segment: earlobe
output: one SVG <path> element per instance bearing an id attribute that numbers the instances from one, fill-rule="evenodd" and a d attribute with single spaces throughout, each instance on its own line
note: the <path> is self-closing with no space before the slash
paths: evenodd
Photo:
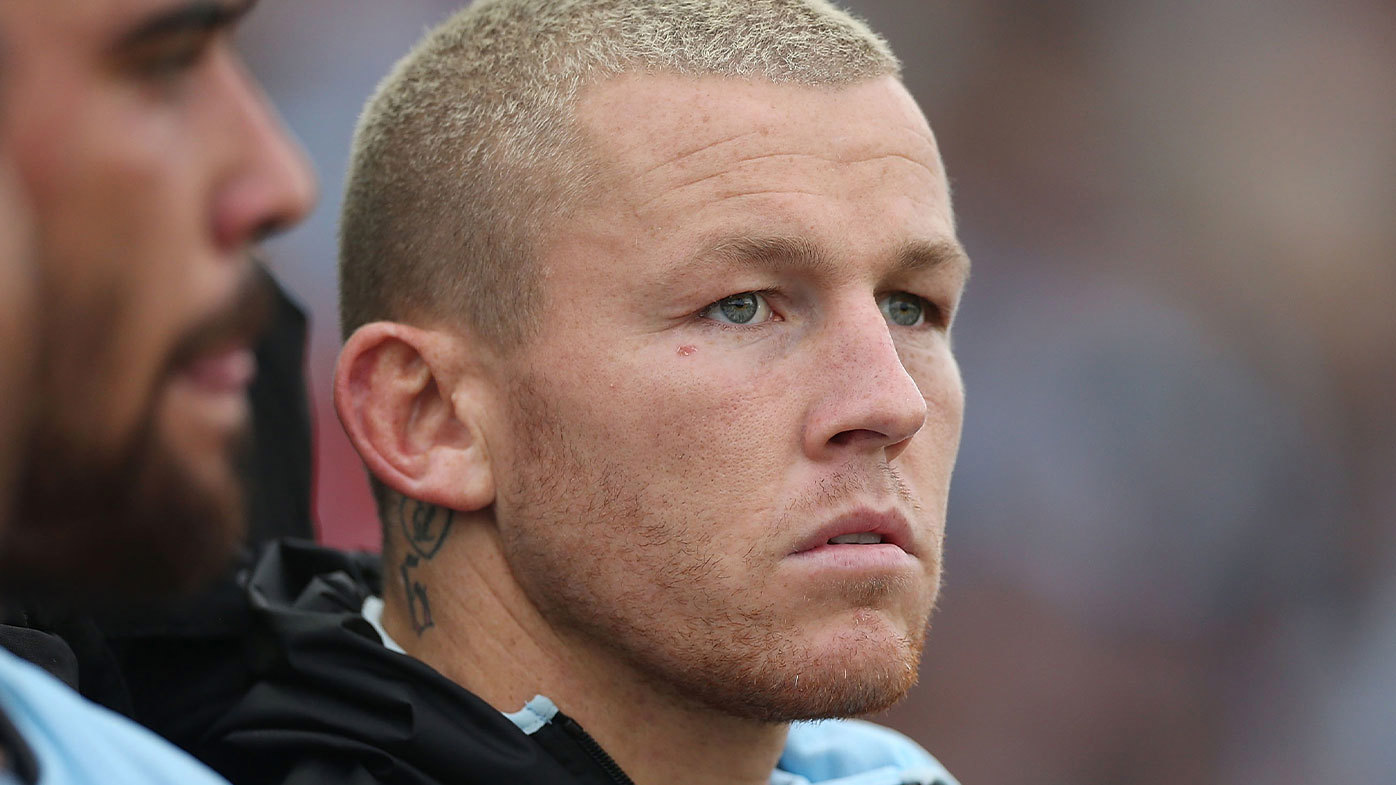
<path id="1" fill-rule="evenodd" d="M 490 459 L 482 427 L 482 406 L 466 360 L 464 341 L 456 336 L 390 322 L 375 322 L 359 328 L 346 342 L 335 369 L 334 405 L 348 436 L 373 476 L 395 491 L 418 500 L 461 511 L 476 511 L 494 502 L 494 489 Z"/>

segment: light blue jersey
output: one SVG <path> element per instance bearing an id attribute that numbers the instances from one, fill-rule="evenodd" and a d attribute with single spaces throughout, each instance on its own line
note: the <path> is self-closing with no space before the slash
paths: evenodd
<path id="1" fill-rule="evenodd" d="M 126 718 L 88 701 L 48 673 L 0 648 L 0 709 L 14 726 L 38 762 L 38 785 L 229 785 L 226 781 L 184 752 Z M 18 782 L 12 773 L 0 771 L 0 785 L 11 785 Z"/>
<path id="2" fill-rule="evenodd" d="M 814 782 L 823 785 L 959 785 L 939 762 L 919 745 L 896 731 L 861 720 L 827 720 L 816 722 L 792 723 L 785 748 L 770 785 L 806 785 Z"/>

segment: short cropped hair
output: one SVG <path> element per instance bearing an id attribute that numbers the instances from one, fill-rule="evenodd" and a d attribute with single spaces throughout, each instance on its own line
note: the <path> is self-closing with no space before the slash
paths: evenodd
<path id="1" fill-rule="evenodd" d="M 476 336 L 503 348 L 528 337 L 537 296 L 533 272 L 538 239 L 549 220 L 563 216 L 591 182 L 587 144 L 574 121 L 574 106 L 586 85 L 627 72 L 661 72 L 837 87 L 901 72 L 887 43 L 860 21 L 823 0 L 480 0 L 434 29 L 391 71 L 367 104 L 356 131 L 341 222 L 341 327 L 345 336 L 371 321 L 443 321 L 471 329 Z"/>
<path id="2" fill-rule="evenodd" d="M 535 257 L 545 225 L 564 217 L 597 179 L 589 146 L 575 120 L 575 106 L 584 88 L 606 78 L 636 72 L 725 77 L 833 88 L 900 73 L 900 64 L 885 41 L 861 22 L 824 0 L 480 0 L 430 31 L 382 82 L 364 110 L 356 130 L 341 219 L 340 250 L 341 329 L 345 337 L 364 324 L 378 320 L 441 324 L 463 328 L 500 350 L 530 338 L 538 301 Z M 388 514 L 401 497 L 371 478 L 383 525 L 385 550 L 395 548 Z"/>

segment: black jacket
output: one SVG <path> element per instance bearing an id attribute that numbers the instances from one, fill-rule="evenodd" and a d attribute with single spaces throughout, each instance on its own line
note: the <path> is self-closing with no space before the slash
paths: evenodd
<path id="1" fill-rule="evenodd" d="M 253 621 L 243 649 L 256 684 L 190 749 L 237 785 L 305 785 L 331 783 L 350 785 L 460 785 L 481 784 L 614 785 L 631 782 L 573 720 L 561 715 L 533 735 L 526 735 L 500 712 L 419 661 L 388 649 L 360 613 L 364 600 L 382 589 L 376 556 L 350 554 L 289 541 L 272 545 L 248 576 L 247 587 Z"/>
<path id="2" fill-rule="evenodd" d="M 378 558 L 289 541 L 273 544 L 244 579 L 250 624 L 241 639 L 244 662 L 225 671 L 250 675 L 253 686 L 188 748 L 237 785 L 534 785 L 628 785 L 631 781 L 576 721 L 558 712 L 527 734 L 501 712 L 416 659 L 389 649 L 362 613 L 366 598 L 381 595 L 382 583 Z M 917 745 L 892 731 L 866 723 L 839 722 L 793 727 L 782 759 L 780 781 L 837 783 L 955 785 L 955 780 Z"/>

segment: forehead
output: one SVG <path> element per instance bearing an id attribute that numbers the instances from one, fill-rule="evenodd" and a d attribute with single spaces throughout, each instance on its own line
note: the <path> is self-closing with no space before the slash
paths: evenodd
<path id="1" fill-rule="evenodd" d="M 657 162 L 691 141 L 740 141 L 743 134 L 761 137 L 779 136 L 790 141 L 838 146 L 854 153 L 859 145 L 887 146 L 906 142 L 936 156 L 934 136 L 918 106 L 899 81 L 890 76 L 844 86 L 812 86 L 712 76 L 692 77 L 673 74 L 625 74 L 597 83 L 582 91 L 577 110 L 583 124 L 596 138 L 610 140 L 608 147 L 643 164 Z"/>
<path id="2" fill-rule="evenodd" d="M 607 172 L 614 175 L 610 195 L 627 201 L 637 217 L 651 209 L 681 204 L 734 206 L 747 197 L 812 190 L 847 199 L 860 189 L 870 199 L 917 194 L 926 209 L 939 214 L 948 229 L 952 225 L 946 177 L 933 133 L 915 101 L 896 78 L 887 77 L 842 87 L 816 87 L 724 78 L 645 74 L 618 77 L 588 88 L 578 105 L 578 119 Z"/>
<path id="3" fill-rule="evenodd" d="M 939 153 L 931 130 L 915 101 L 896 78 L 886 77 L 846 86 L 818 87 L 716 77 L 691 77 L 663 74 L 626 74 L 592 86 L 583 92 L 577 108 L 582 125 L 614 160 L 643 172 L 666 163 L 696 162 L 731 149 L 783 144 L 794 150 L 820 151 L 847 160 L 886 154 L 905 155 L 916 163 L 940 171 Z"/>
<path id="4" fill-rule="evenodd" d="M 577 119 L 598 162 L 599 182 L 577 220 L 554 230 L 548 244 L 557 261 L 580 255 L 578 240 L 591 239 L 597 257 L 665 276 L 687 264 L 703 247 L 741 236 L 796 237 L 832 256 L 848 259 L 888 259 L 910 244 L 953 244 L 955 232 L 948 185 L 933 134 L 914 100 L 896 78 L 887 77 L 840 87 L 813 87 L 723 78 L 649 74 L 623 76 L 589 87 L 577 106 Z"/>

